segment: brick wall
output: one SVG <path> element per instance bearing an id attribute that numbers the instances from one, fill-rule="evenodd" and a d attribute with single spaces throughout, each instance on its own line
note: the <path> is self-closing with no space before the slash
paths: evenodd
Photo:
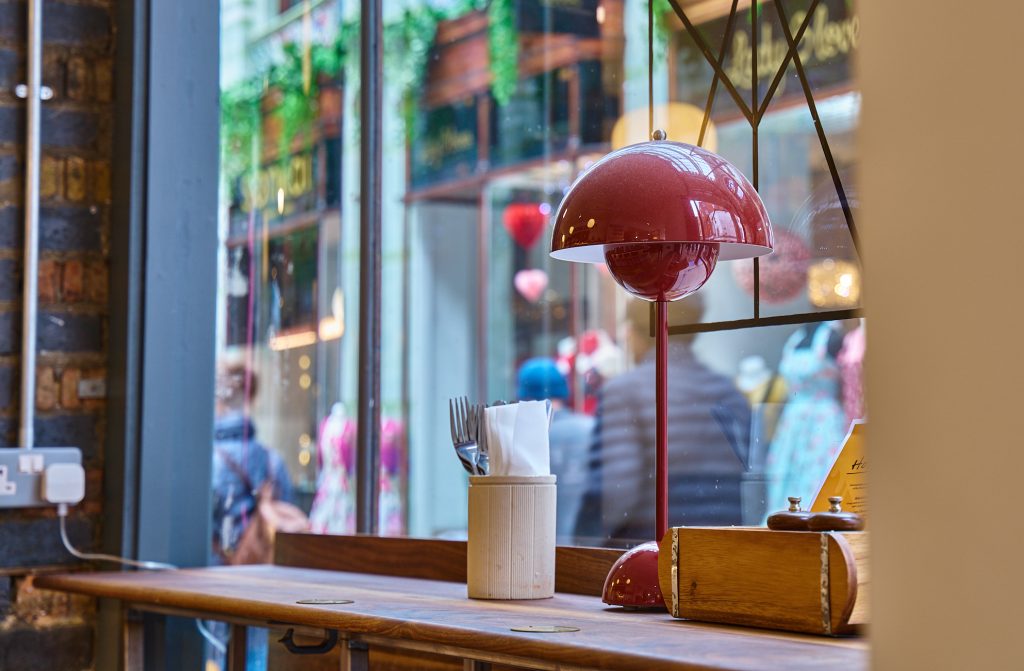
<path id="1" fill-rule="evenodd" d="M 44 3 L 44 84 L 54 89 L 54 98 L 43 103 L 41 182 L 38 353 L 36 445 L 81 447 L 88 475 L 87 498 L 71 515 L 69 528 L 73 541 L 85 548 L 97 544 L 102 506 L 102 473 L 104 434 L 108 295 L 108 254 L 113 63 L 113 0 L 67 0 Z M 33 588 L 33 574 L 71 563 L 59 540 L 55 515 L 51 509 L 0 510 L 0 669 L 85 669 L 93 666 L 95 604 L 87 599 L 42 591 Z M 0 446 L 16 446 L 18 426 L 23 222 L 24 104 L 12 93 L 16 84 L 24 82 L 26 11 L 23 0 L 0 0 Z"/>

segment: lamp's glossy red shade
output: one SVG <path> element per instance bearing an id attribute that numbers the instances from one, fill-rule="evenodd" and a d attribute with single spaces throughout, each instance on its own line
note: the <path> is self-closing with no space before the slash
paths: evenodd
<path id="1" fill-rule="evenodd" d="M 719 255 L 719 245 L 712 243 L 674 243 L 640 243 L 609 245 L 605 248 L 606 261 L 610 273 L 617 283 L 634 296 L 651 301 L 673 301 L 684 297 L 698 290 L 711 276 Z"/>
<path id="2" fill-rule="evenodd" d="M 658 543 L 651 541 L 637 546 L 622 555 L 613 565 L 606 578 L 602 594 L 602 601 L 606 604 L 631 608 L 665 608 L 664 601 L 660 586 L 658 572 Z"/>
<path id="3" fill-rule="evenodd" d="M 635 296 L 659 303 L 658 316 L 656 374 L 656 515 L 659 538 L 667 529 L 667 303 L 696 291 L 708 280 L 718 261 L 760 256 L 772 252 L 773 238 L 770 223 L 760 197 L 741 172 L 722 157 L 695 146 L 659 140 L 629 146 L 608 154 L 584 172 L 569 189 L 556 212 L 550 256 L 561 260 L 607 264 L 610 273 L 622 287 Z M 658 544 L 649 542 L 623 555 L 612 567 L 604 584 L 603 599 L 606 603 L 632 607 L 664 607 L 658 579 Z"/>
<path id="4" fill-rule="evenodd" d="M 570 261 L 604 263 L 608 246 L 629 243 L 645 244 L 671 242 L 718 243 L 718 261 L 758 256 L 772 252 L 773 240 L 769 219 L 758 193 L 737 168 L 716 154 L 688 144 L 659 140 L 629 146 L 606 155 L 580 176 L 565 195 L 556 215 L 551 247 L 551 257 Z"/>

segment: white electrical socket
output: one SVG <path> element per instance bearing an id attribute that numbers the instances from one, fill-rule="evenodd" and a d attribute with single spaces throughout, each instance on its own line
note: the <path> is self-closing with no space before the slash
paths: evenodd
<path id="1" fill-rule="evenodd" d="M 52 506 L 60 502 L 75 503 L 82 498 L 71 500 L 78 491 L 77 481 L 81 479 L 84 496 L 84 473 L 81 469 L 81 452 L 78 448 L 62 447 L 41 447 L 33 449 L 17 448 L 0 448 L 0 508 Z M 59 465 L 73 465 L 81 475 L 76 475 L 67 470 L 57 469 L 51 482 L 56 484 L 52 494 L 60 499 L 47 499 L 44 494 L 43 483 L 46 472 Z"/>
<path id="2" fill-rule="evenodd" d="M 8 479 L 8 467 L 5 465 L 0 465 L 0 496 L 12 496 L 16 494 L 17 490 L 16 483 Z"/>

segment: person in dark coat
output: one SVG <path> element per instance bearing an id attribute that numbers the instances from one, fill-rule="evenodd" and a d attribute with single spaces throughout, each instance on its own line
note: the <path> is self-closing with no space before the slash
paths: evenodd
<path id="1" fill-rule="evenodd" d="M 650 302 L 632 301 L 627 311 L 631 349 L 638 356 L 635 368 L 607 381 L 602 388 L 590 450 L 588 488 L 577 519 L 576 538 L 582 544 L 617 545 L 655 540 L 655 460 L 656 404 L 654 339 L 650 337 Z M 668 476 L 669 502 L 668 521 L 670 526 L 693 525 L 732 525 L 741 523 L 740 481 L 744 468 L 741 458 L 749 444 L 750 406 L 731 380 L 709 369 L 693 354 L 692 335 L 670 336 L 668 348 Z M 699 322 L 703 311 L 699 295 L 670 304 L 670 325 Z"/>

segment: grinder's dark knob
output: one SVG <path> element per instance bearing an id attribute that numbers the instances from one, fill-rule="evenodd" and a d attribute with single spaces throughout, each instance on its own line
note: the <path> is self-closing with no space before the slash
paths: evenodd
<path id="1" fill-rule="evenodd" d="M 788 497 L 790 504 L 789 510 L 777 512 L 768 517 L 767 524 L 768 528 L 774 530 L 799 531 L 808 530 L 808 521 L 814 515 L 808 511 L 804 511 L 800 509 L 801 497 Z"/>
<path id="2" fill-rule="evenodd" d="M 830 507 L 828 512 L 813 514 L 808 524 L 808 528 L 813 531 L 859 531 L 864 529 L 864 521 L 862 517 L 854 512 L 842 512 L 842 497 L 838 496 L 829 497 Z"/>

